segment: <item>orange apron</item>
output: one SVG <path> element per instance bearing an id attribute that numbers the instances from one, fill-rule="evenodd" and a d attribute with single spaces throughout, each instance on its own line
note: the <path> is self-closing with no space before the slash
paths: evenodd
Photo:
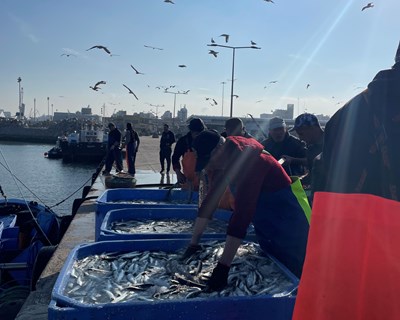
<path id="1" fill-rule="evenodd" d="M 197 191 L 198 191 L 199 187 L 199 179 L 195 172 L 196 158 L 195 153 L 189 150 L 183 155 L 182 160 L 182 170 L 187 180 L 185 184 L 182 185 L 182 189 L 188 189 L 192 188 L 192 190 Z"/>

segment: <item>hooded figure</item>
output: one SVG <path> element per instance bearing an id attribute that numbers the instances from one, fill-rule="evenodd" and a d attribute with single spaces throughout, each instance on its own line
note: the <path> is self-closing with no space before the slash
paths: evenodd
<path id="1" fill-rule="evenodd" d="M 391 69 L 379 71 L 366 90 L 356 96 L 334 114 L 325 126 L 325 138 L 322 155 L 325 174 L 325 184 L 319 188 L 326 191 L 345 193 L 363 193 L 372 194 L 395 200 L 400 201 L 400 149 L 399 145 L 400 137 L 400 43 L 395 56 L 395 64 Z"/>

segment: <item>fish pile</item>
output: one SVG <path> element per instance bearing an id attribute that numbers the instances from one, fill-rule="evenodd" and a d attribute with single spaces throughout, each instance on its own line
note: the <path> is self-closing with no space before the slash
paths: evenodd
<path id="1" fill-rule="evenodd" d="M 154 233 L 159 234 L 172 233 L 176 234 L 183 233 L 192 233 L 194 221 L 186 219 L 161 219 L 157 220 L 151 219 L 138 219 L 114 221 L 110 224 L 109 229 L 117 233 L 143 234 L 148 233 Z M 227 225 L 227 221 L 213 219 L 208 223 L 207 228 L 207 233 L 224 234 L 226 231 Z"/>
<path id="2" fill-rule="evenodd" d="M 294 285 L 291 279 L 267 256 L 263 256 L 257 243 L 247 242 L 240 246 L 230 269 L 227 287 L 219 292 L 208 293 L 203 290 L 224 248 L 224 241 L 209 241 L 202 244 L 203 250 L 184 261 L 180 260 L 184 250 L 171 253 L 160 251 L 135 251 L 124 253 L 107 253 L 89 256 L 74 262 L 63 294 L 77 301 L 87 304 L 102 304 L 109 303 L 147 301 L 183 300 L 197 297 L 199 298 L 245 296 L 269 294 L 270 295 L 279 296 L 287 294 Z"/>

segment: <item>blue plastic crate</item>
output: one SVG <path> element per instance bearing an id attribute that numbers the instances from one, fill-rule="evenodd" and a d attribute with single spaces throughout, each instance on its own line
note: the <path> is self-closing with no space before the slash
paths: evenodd
<path id="1" fill-rule="evenodd" d="M 188 319 L 194 320 L 217 319 L 261 319 L 259 318 L 290 320 L 292 316 L 295 301 L 295 297 L 291 294 L 295 291 L 298 285 L 298 279 L 274 258 L 270 257 L 287 277 L 292 285 L 278 296 L 262 295 L 238 297 L 223 297 L 206 299 L 202 298 L 175 301 L 171 300 L 155 301 L 130 301 L 95 305 L 91 304 L 84 304 L 66 296 L 63 293 L 71 276 L 72 267 L 75 261 L 92 255 L 110 252 L 155 251 L 175 252 L 189 245 L 187 239 L 177 239 L 173 240 L 151 240 L 113 241 L 101 242 L 77 246 L 71 252 L 60 273 L 52 292 L 52 299 L 48 308 L 48 320 L 95 319 L 161 319 L 165 320 Z"/>
<path id="2" fill-rule="evenodd" d="M 121 188 L 119 189 L 110 189 L 105 191 L 96 201 L 97 205 L 96 208 L 95 227 L 96 225 L 95 234 L 95 239 L 99 239 L 101 225 L 106 214 L 109 210 L 121 209 L 147 207 L 156 207 L 161 208 L 165 207 L 188 208 L 193 208 L 198 206 L 198 192 L 190 192 L 187 190 L 174 190 L 170 192 L 166 189 L 131 189 Z M 143 200 L 144 203 L 126 203 L 128 201 Z M 163 201 L 169 201 L 166 203 L 146 203 L 146 199 L 150 202 Z"/>
<path id="3" fill-rule="evenodd" d="M 197 216 L 197 208 L 156 208 L 144 208 L 120 209 L 108 211 L 101 226 L 99 238 L 95 241 L 127 240 L 144 239 L 181 239 L 179 238 L 190 239 L 193 233 L 156 233 L 152 232 L 146 233 L 120 233 L 113 231 L 110 227 L 113 222 L 120 221 L 127 221 L 137 219 L 150 219 L 155 221 L 157 220 L 172 219 L 193 220 L 193 223 Z M 227 210 L 217 209 L 214 215 L 214 219 L 222 221 L 228 222 L 231 216 L 232 212 Z M 218 233 L 205 233 L 202 238 L 217 238 L 226 239 L 226 229 L 224 232 Z"/>

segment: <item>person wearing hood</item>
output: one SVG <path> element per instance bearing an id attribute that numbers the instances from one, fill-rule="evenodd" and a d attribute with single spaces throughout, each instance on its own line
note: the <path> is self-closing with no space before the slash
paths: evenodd
<path id="1" fill-rule="evenodd" d="M 400 42 L 395 57 L 395 63 L 391 69 L 379 71 L 374 78 L 368 85 L 367 89 L 357 95 L 336 112 L 326 124 L 322 159 L 325 178 L 318 189 L 323 191 L 345 193 L 367 193 L 398 201 L 400 201 L 400 149 L 399 145 L 400 137 Z"/>
<path id="2" fill-rule="evenodd" d="M 239 247 L 246 234 L 249 224 L 253 222 L 257 238 L 261 248 L 276 257 L 297 276 L 300 277 L 304 260 L 308 234 L 310 208 L 307 202 L 300 204 L 291 187 L 292 181 L 274 157 L 264 150 L 262 145 L 253 138 L 248 138 L 241 136 L 230 136 L 225 139 L 216 132 L 211 130 L 206 130 L 197 136 L 193 145 L 197 155 L 196 172 L 206 171 L 214 173 L 209 190 L 198 211 L 190 244 L 181 258 L 184 261 L 202 249 L 199 243 L 201 237 L 217 206 L 220 199 L 228 185 L 233 193 L 235 201 L 235 207 L 228 225 L 226 243 L 222 254 L 207 284 L 207 291 L 220 291 L 227 285 L 230 266 Z"/>

